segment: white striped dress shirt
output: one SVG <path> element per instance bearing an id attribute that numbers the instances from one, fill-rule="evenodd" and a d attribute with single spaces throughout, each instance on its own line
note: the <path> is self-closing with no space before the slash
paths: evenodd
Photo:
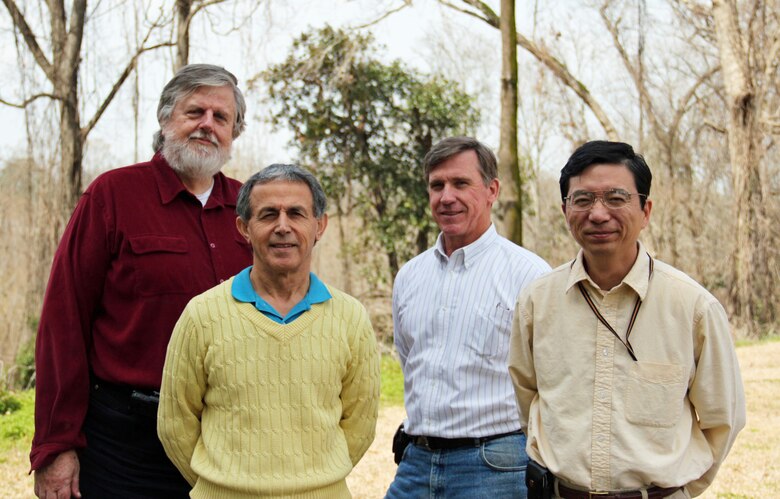
<path id="1" fill-rule="evenodd" d="M 393 292 L 394 343 L 399 354 L 404 376 L 406 412 L 405 430 L 408 434 L 455 438 L 488 436 L 519 430 L 520 423 L 513 390 L 507 367 L 508 349 L 515 303 L 521 290 L 534 279 L 551 269 L 540 257 L 500 236 L 492 225 L 478 240 L 445 256 L 441 233 L 436 245 L 405 264 L 396 276 Z"/>

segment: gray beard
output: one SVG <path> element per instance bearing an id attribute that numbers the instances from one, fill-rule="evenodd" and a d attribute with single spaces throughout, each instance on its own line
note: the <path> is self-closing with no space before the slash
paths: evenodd
<path id="1" fill-rule="evenodd" d="M 164 130 L 163 134 L 165 138 L 161 153 L 173 170 L 188 178 L 210 178 L 219 172 L 222 167 L 230 158 L 230 148 L 223 148 L 218 146 L 214 148 L 195 143 L 191 143 L 188 139 L 180 140 L 175 137 L 172 132 Z M 199 134 L 197 132 L 190 135 L 190 139 Z"/>

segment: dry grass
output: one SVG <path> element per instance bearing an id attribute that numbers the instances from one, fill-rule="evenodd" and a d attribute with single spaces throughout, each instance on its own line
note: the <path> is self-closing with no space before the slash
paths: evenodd
<path id="1" fill-rule="evenodd" d="M 738 348 L 747 397 L 748 411 L 748 423 L 723 466 L 714 484 L 701 497 L 706 499 L 769 498 L 780 497 L 780 362 L 780 341 Z M 366 455 L 348 478 L 349 486 L 356 499 L 381 498 L 392 480 L 396 468 L 390 451 L 392 435 L 404 415 L 403 407 L 386 406 L 381 409 L 376 439 Z M 0 482 L 3 486 L 2 496 L 12 498 L 32 498 L 32 478 L 27 475 L 27 446 L 21 446 L 0 457 Z"/>

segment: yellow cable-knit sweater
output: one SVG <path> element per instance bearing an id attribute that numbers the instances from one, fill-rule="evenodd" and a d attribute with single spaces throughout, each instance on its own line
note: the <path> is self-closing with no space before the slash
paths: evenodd
<path id="1" fill-rule="evenodd" d="M 191 498 L 251 498 L 261 497 L 334 498 L 350 497 L 345 478 L 373 441 L 378 411 L 379 389 L 379 359 L 374 333 L 365 308 L 353 297 L 329 287 L 332 299 L 315 305 L 292 323 L 283 325 L 265 317 L 251 304 L 233 300 L 230 280 L 192 299 L 177 322 L 168 348 L 163 375 L 158 416 L 158 434 L 168 456 L 193 487 Z"/>

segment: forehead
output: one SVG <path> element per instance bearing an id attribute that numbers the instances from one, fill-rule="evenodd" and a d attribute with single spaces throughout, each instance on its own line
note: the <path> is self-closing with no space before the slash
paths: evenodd
<path id="1" fill-rule="evenodd" d="M 263 209 L 288 209 L 293 207 L 302 208 L 313 212 L 313 196 L 307 183 L 283 180 L 275 180 L 270 182 L 253 186 L 250 197 L 250 202 L 254 212 Z"/>
<path id="2" fill-rule="evenodd" d="M 429 175 L 429 183 L 434 180 L 445 180 L 449 178 L 481 178 L 481 174 L 477 154 L 472 150 L 468 150 L 457 154 L 437 165 L 432 169 Z"/>
<path id="3" fill-rule="evenodd" d="M 235 101 L 233 93 L 230 87 L 226 86 L 201 86 L 189 94 L 179 99 L 173 109 L 178 110 L 185 109 L 189 107 L 197 107 L 205 109 L 214 109 L 229 113 L 232 117 L 235 113 Z"/>
<path id="4" fill-rule="evenodd" d="M 569 183 L 569 193 L 579 190 L 596 191 L 602 191 L 616 188 L 620 188 L 632 192 L 636 192 L 636 183 L 633 175 L 630 169 L 626 166 L 622 164 L 595 164 L 586 168 L 580 175 L 571 177 Z"/>

